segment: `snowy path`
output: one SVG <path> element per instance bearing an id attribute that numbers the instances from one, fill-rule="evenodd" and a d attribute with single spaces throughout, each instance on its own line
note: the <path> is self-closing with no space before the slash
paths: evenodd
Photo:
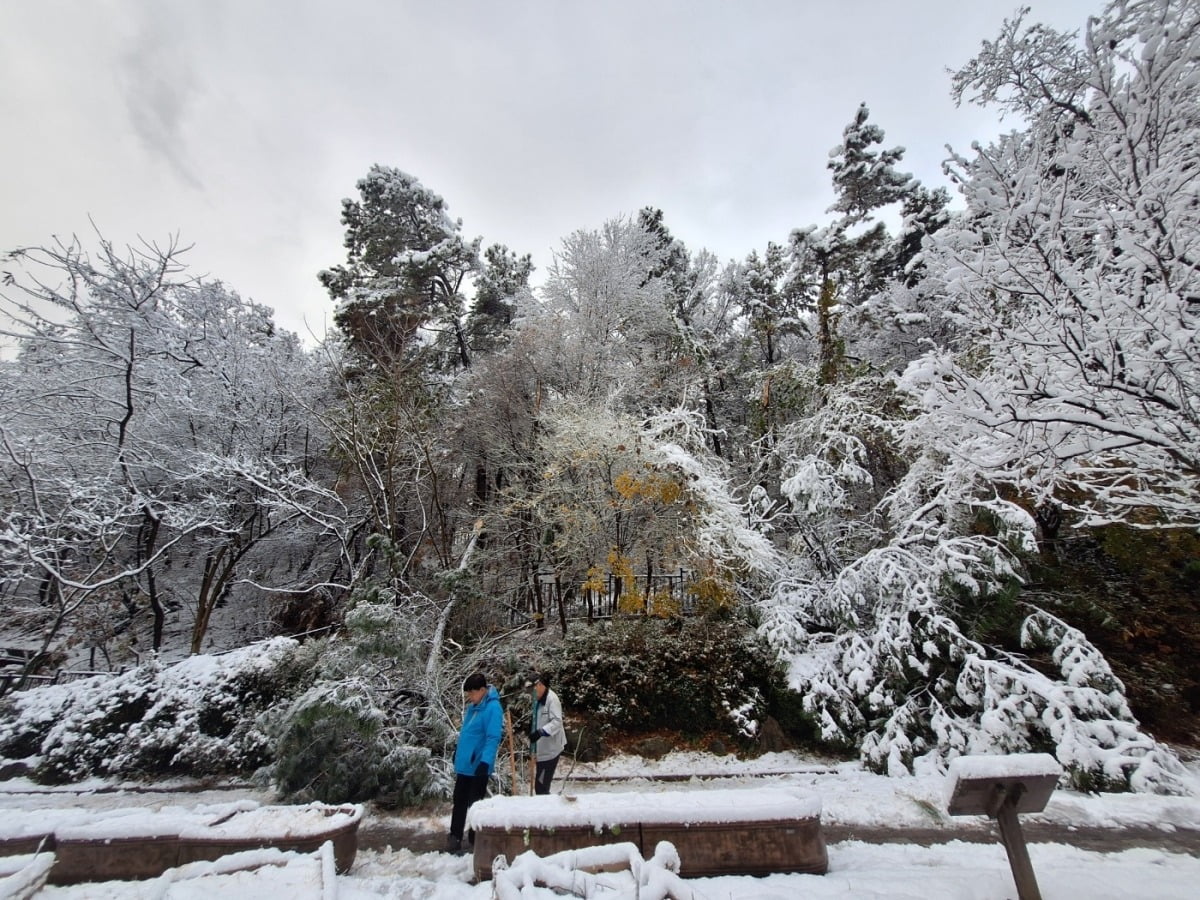
<path id="1" fill-rule="evenodd" d="M 983 817 L 949 817 L 944 810 L 940 778 L 889 779 L 864 773 L 856 764 L 813 765 L 788 754 L 774 754 L 754 761 L 718 763 L 714 758 L 677 753 L 655 763 L 631 757 L 612 758 L 604 763 L 578 766 L 570 779 L 555 783 L 555 792 L 577 793 L 656 790 L 679 791 L 759 786 L 774 783 L 805 787 L 822 798 L 822 830 L 828 844 L 855 840 L 870 844 L 912 844 L 926 846 L 951 842 L 992 843 L 998 840 L 993 824 Z M 1100 852 L 1146 847 L 1200 856 L 1200 800 L 1125 794 L 1097 797 L 1059 790 L 1043 814 L 1022 816 L 1022 828 L 1029 843 L 1058 843 Z M 96 809 L 138 806 L 150 810 L 171 806 L 196 806 L 250 799 L 266 806 L 276 802 L 272 795 L 247 785 L 203 786 L 171 785 L 118 787 L 105 783 L 56 789 L 0 781 L 0 809 L 47 809 L 80 806 Z M 440 804 L 418 813 L 381 811 L 368 805 L 359 833 L 359 847 L 367 850 L 406 849 L 419 854 L 443 849 L 449 816 L 449 804 Z"/>
<path id="2" fill-rule="evenodd" d="M 950 817 L 945 813 L 939 778 L 888 779 L 863 773 L 855 764 L 789 767 L 748 764 L 726 775 L 708 767 L 693 767 L 692 772 L 672 770 L 672 760 L 665 761 L 666 771 L 648 767 L 633 775 L 633 770 L 647 763 L 624 758 L 603 766 L 587 767 L 554 790 L 573 794 L 635 790 L 701 790 L 776 784 L 807 787 L 823 799 L 822 831 L 828 845 L 850 840 L 871 844 L 902 844 L 928 846 L 956 841 L 990 844 L 1000 841 L 995 824 L 983 817 Z M 1057 843 L 1091 851 L 1112 852 L 1136 848 L 1153 848 L 1200 857 L 1200 801 L 1193 798 L 1168 798 L 1129 794 L 1094 796 L 1058 791 L 1044 814 L 1022 816 L 1022 829 L 1028 843 Z M 360 848 L 376 850 L 405 848 L 418 853 L 443 849 L 449 814 L 448 804 L 420 818 L 378 812 L 369 813 L 360 830 Z M 686 768 L 681 753 L 673 765 Z"/>
<path id="3" fill-rule="evenodd" d="M 1055 843 L 1098 852 L 1113 852 L 1137 848 L 1153 848 L 1200 857 L 1200 829 L 1182 829 L 1169 831 L 1147 826 L 1121 827 L 1077 827 L 1046 823 L 1024 822 L 1021 827 L 1028 843 Z M 906 844 L 926 847 L 955 841 L 990 844 L 999 842 L 998 832 L 988 823 L 970 823 L 952 827 L 875 826 L 822 824 L 822 833 L 827 844 L 856 841 L 868 844 Z M 408 817 L 368 813 L 359 832 L 359 849 L 379 851 L 406 849 L 414 853 L 438 852 L 444 849 L 449 811 L 448 805 L 440 821 L 417 822 Z"/>
<path id="4" fill-rule="evenodd" d="M 886 778 L 865 773 L 856 763 L 820 763 L 791 754 L 776 754 L 750 761 L 675 752 L 657 763 L 622 756 L 578 769 L 556 786 L 577 794 L 602 791 L 699 791 L 778 784 L 806 788 L 821 798 L 823 831 L 829 849 L 830 871 L 825 875 L 728 876 L 694 881 L 695 889 L 710 900 L 790 900 L 798 895 L 820 900 L 850 896 L 868 900 L 1002 900 L 1014 894 L 1006 856 L 987 818 L 951 818 L 945 813 L 944 776 Z M 1150 896 L 1158 900 L 1191 900 L 1200 881 L 1200 797 L 1162 797 L 1124 794 L 1086 795 L 1059 790 L 1042 814 L 1021 817 L 1044 898 L 1052 900 L 1084 896 L 1097 900 Z M 338 900 L 491 900 L 491 883 L 472 885 L 470 858 L 441 853 L 448 819 L 448 805 L 440 804 L 418 813 L 391 814 L 368 807 L 359 832 L 359 854 L 349 874 L 336 877 Z M 52 789 L 12 780 L 0 783 L 0 830 L 23 817 L 7 811 L 31 811 L 51 817 L 70 810 L 151 810 L 253 801 L 266 806 L 277 802 L 271 794 L 246 786 L 161 785 L 155 788 L 100 783 Z M 198 881 L 192 894 L 181 884 L 168 898 L 223 896 L 309 899 L 324 895 L 311 887 L 313 860 L 306 858 L 212 893 L 216 885 Z M 110 883 L 48 888 L 37 893 L 38 900 L 126 900 L 152 896 L 150 883 Z"/>

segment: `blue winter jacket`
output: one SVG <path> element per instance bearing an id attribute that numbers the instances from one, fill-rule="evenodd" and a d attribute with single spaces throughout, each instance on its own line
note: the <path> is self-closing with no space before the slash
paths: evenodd
<path id="1" fill-rule="evenodd" d="M 487 693 L 478 704 L 467 704 L 455 754 L 455 773 L 465 775 L 475 775 L 479 762 L 487 763 L 489 774 L 495 769 L 495 758 L 501 740 L 503 728 L 503 715 L 499 696 L 494 686 L 489 686 Z"/>

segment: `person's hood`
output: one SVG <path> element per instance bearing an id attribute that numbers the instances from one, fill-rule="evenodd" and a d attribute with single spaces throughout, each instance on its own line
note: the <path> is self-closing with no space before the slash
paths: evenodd
<path id="1" fill-rule="evenodd" d="M 487 692 L 482 700 L 477 705 L 481 707 L 493 701 L 499 702 L 499 695 L 495 685 L 490 685 Z"/>

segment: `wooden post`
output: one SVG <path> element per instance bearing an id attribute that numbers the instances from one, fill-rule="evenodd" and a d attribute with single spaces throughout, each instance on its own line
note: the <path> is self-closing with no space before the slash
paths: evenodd
<path id="1" fill-rule="evenodd" d="M 1019 900 L 1042 900 L 1040 892 L 1017 815 L 1017 807 L 1021 796 L 1025 791 L 1024 784 L 1018 783 L 1007 788 L 997 786 L 998 802 L 994 816 L 997 821 L 1018 892 Z"/>
<path id="2" fill-rule="evenodd" d="M 535 794 L 536 784 L 537 749 L 537 738 L 531 736 L 529 756 L 529 792 L 531 796 Z M 530 733 L 534 733 L 537 727 L 539 712 L 539 704 L 535 681 L 531 686 L 531 722 Z"/>
<path id="3" fill-rule="evenodd" d="M 949 815 L 986 815 L 996 820 L 1020 900 L 1042 900 L 1018 817 L 1019 813 L 1039 812 L 1044 809 L 1062 773 L 1061 765 L 1049 754 L 1012 754 L 1002 755 L 963 756 L 952 760 L 949 767 L 950 791 L 947 807 Z"/>
<path id="4" fill-rule="evenodd" d="M 515 741 L 510 710 L 505 707 L 504 718 L 510 762 L 511 783 L 510 786 L 510 795 L 515 795 L 517 787 L 517 771 L 515 757 Z"/>

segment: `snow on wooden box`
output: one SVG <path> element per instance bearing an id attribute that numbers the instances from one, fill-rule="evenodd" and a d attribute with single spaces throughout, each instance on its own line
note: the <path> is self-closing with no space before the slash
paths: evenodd
<path id="1" fill-rule="evenodd" d="M 363 807 L 356 805 L 338 807 L 315 803 L 298 807 L 264 807 L 239 812 L 227 818 L 209 825 L 181 830 L 179 837 L 179 863 L 215 860 L 226 854 L 253 848 L 273 847 L 279 850 L 314 853 L 327 841 L 332 842 L 337 873 L 347 873 L 350 869 L 357 854 L 357 831 L 363 815 Z"/>
<path id="2" fill-rule="evenodd" d="M 260 807 L 253 803 L 234 803 L 217 813 L 170 809 L 149 813 L 131 810 L 111 810 L 56 827 L 54 838 L 57 860 L 49 878 L 52 883 L 67 884 L 83 881 L 140 879 L 157 876 L 167 869 L 193 862 L 215 860 L 227 854 L 263 848 L 312 853 L 327 841 L 332 842 L 337 870 L 344 873 L 352 866 L 357 850 L 357 833 L 364 809 L 359 805 L 329 806 L 322 804 Z"/>
<path id="3" fill-rule="evenodd" d="M 795 789 L 774 787 L 737 790 L 626 792 L 534 796 L 494 797 L 475 804 L 468 811 L 467 825 L 473 829 L 489 828 L 509 830 L 533 827 L 557 828 L 583 825 L 593 827 L 637 823 L 650 824 L 716 824 L 747 821 L 782 821 L 821 815 L 820 797 Z"/>
<path id="4" fill-rule="evenodd" d="M 541 856 L 584 847 L 629 841 L 644 854 L 652 852 L 660 841 L 668 841 L 678 847 L 684 877 L 738 873 L 800 872 L 825 873 L 828 858 L 820 826 L 820 798 L 792 788 L 769 789 L 600 793 L 575 796 L 496 797 L 474 804 L 468 813 L 467 826 L 475 831 L 474 868 L 478 879 L 490 878 L 492 861 L 498 854 L 510 859 L 529 849 Z"/>

